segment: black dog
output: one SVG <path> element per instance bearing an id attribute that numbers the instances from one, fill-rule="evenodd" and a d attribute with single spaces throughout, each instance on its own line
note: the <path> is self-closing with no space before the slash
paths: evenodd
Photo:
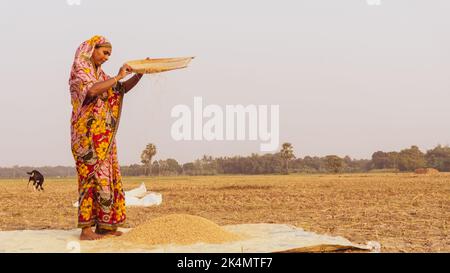
<path id="1" fill-rule="evenodd" d="M 30 182 L 33 181 L 33 185 L 35 188 L 35 190 L 44 190 L 43 185 L 44 181 L 44 177 L 39 171 L 35 170 L 26 173 L 30 175 L 29 181 L 27 187 L 28 187 Z"/>

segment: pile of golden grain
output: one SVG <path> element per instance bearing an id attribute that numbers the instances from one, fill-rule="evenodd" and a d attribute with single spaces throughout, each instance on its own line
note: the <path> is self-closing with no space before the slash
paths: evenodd
<path id="1" fill-rule="evenodd" d="M 171 244 L 186 245 L 200 242 L 209 243 L 221 243 L 243 239 L 240 236 L 226 231 L 213 222 L 201 217 L 197 216 L 182 214 L 172 214 L 153 219 L 133 229 L 119 238 L 128 242 L 156 245 L 161 244 Z"/>

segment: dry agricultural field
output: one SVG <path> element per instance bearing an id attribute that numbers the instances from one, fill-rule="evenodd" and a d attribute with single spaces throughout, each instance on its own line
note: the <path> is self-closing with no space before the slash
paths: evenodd
<path id="1" fill-rule="evenodd" d="M 291 224 L 317 233 L 343 236 L 356 243 L 365 243 L 369 241 L 377 241 L 381 243 L 383 252 L 450 252 L 450 173 L 426 175 L 408 173 L 406 174 L 368 174 L 261 176 L 146 177 L 124 177 L 124 190 L 130 190 L 144 182 L 149 190 L 163 193 L 163 203 L 156 207 L 127 207 L 127 227 L 132 227 L 158 216 L 176 213 L 197 215 L 213 221 L 220 225 L 246 223 L 278 223 Z M 77 200 L 77 185 L 76 178 L 70 179 L 47 179 L 44 185 L 45 192 L 34 192 L 26 179 L 8 180 L 0 180 L 0 230 L 41 229 L 73 229 L 76 225 L 76 217 L 77 209 L 71 205 Z"/>

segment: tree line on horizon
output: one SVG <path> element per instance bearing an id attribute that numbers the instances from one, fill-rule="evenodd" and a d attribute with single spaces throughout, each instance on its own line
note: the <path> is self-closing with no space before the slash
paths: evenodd
<path id="1" fill-rule="evenodd" d="M 302 158 L 296 158 L 291 143 L 283 143 L 282 148 L 279 152 L 261 155 L 254 153 L 249 156 L 215 157 L 205 155 L 200 159 L 180 165 L 177 160 L 171 158 L 156 160 L 152 160 L 157 151 L 155 144 L 148 144 L 141 155 L 141 164 L 133 164 L 120 167 L 123 176 L 151 176 L 188 175 L 211 175 L 244 174 L 255 175 L 259 174 L 320 173 L 351 173 L 374 172 L 410 172 L 424 167 L 434 168 L 442 172 L 450 172 L 450 147 L 439 145 L 425 153 L 414 145 L 398 152 L 394 151 L 388 152 L 378 151 L 372 154 L 371 159 L 353 159 L 348 156 L 342 157 L 335 155 L 329 155 L 321 157 L 315 156 L 306 156 Z M 38 168 L 29 166 L 15 166 L 10 168 L 0 168 L 0 178 L 25 178 L 29 176 L 25 173 L 37 168 L 45 177 L 72 177 L 77 175 L 74 167 L 60 166 L 53 167 L 47 166 Z"/>

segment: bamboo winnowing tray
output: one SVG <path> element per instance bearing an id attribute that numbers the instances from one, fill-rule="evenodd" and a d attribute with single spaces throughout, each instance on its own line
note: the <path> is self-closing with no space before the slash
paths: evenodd
<path id="1" fill-rule="evenodd" d="M 158 73 L 172 70 L 179 69 L 187 67 L 190 62 L 194 57 L 183 57 L 179 58 L 159 58 L 151 59 L 135 60 L 127 62 L 128 65 L 131 66 L 133 72 L 136 73 L 147 74 Z"/>

